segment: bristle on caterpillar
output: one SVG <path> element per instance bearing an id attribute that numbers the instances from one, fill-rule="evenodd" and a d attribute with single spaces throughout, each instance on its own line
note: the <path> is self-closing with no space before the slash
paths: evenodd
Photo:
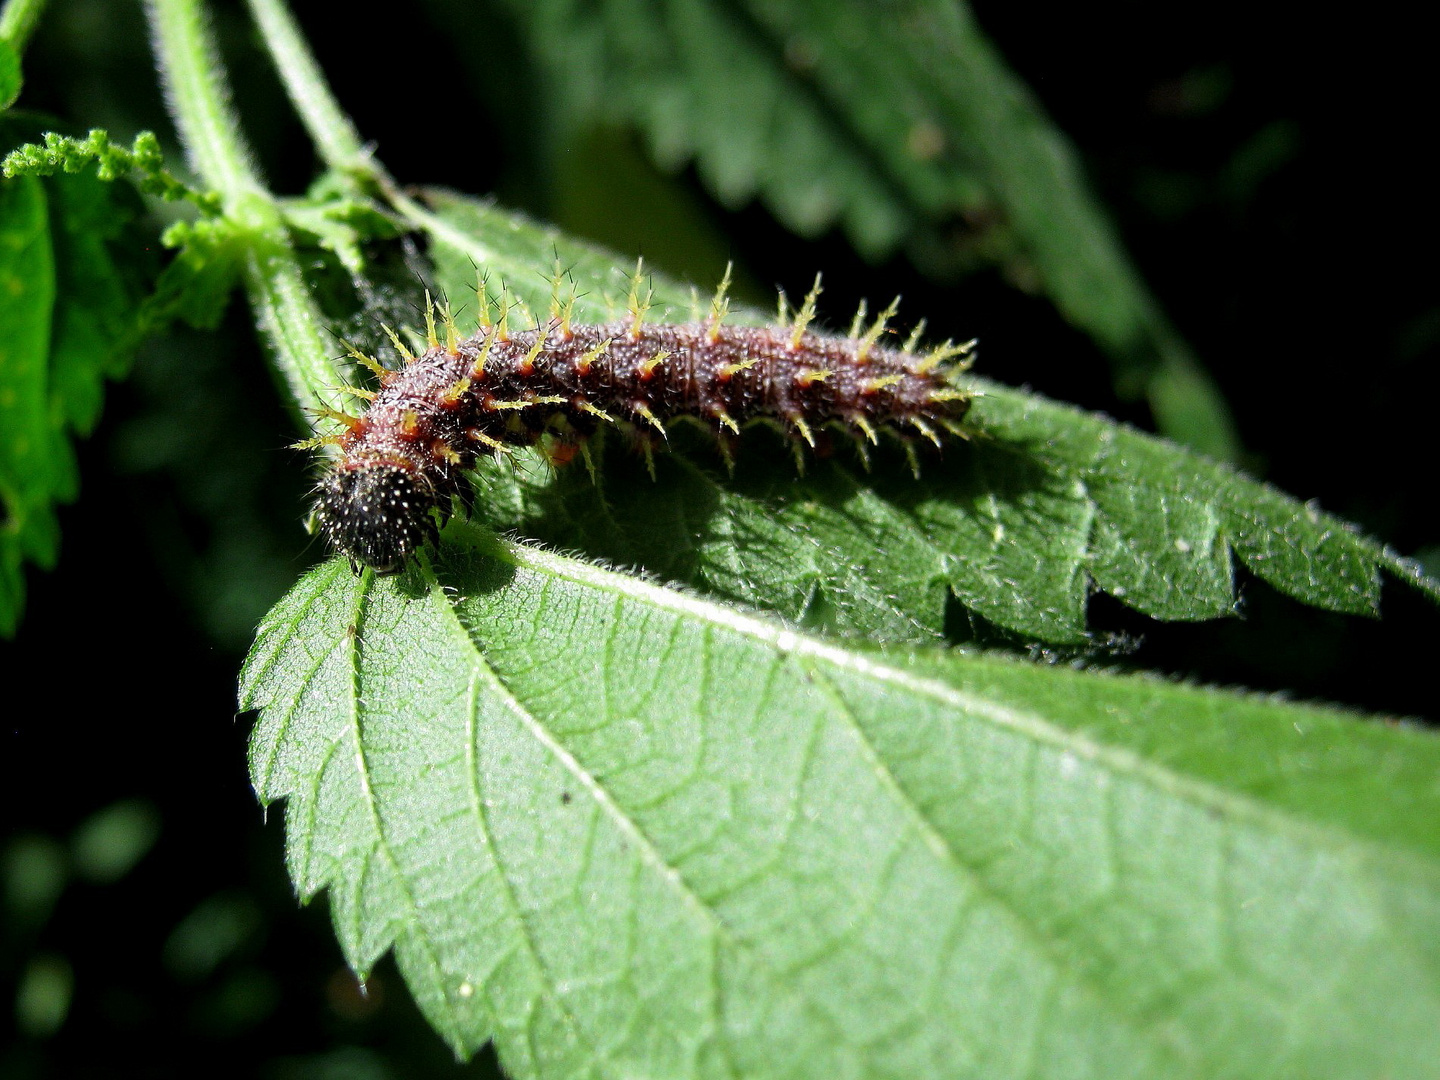
<path id="1" fill-rule="evenodd" d="M 724 324 L 723 289 L 706 320 L 680 324 L 648 321 L 649 295 L 633 284 L 628 317 L 608 324 L 578 325 L 562 307 L 534 330 L 514 330 L 507 319 L 510 306 L 502 296 L 499 319 L 491 320 L 487 305 L 478 335 L 459 340 L 447 306 L 426 307 L 426 347 L 397 370 L 384 372 L 363 416 L 345 417 L 341 433 L 308 443 L 337 445 L 341 456 L 318 486 L 317 514 L 323 534 L 335 550 L 381 574 L 399 571 L 436 533 L 438 520 L 462 493 L 462 476 L 482 456 L 544 441 L 551 461 L 565 463 L 604 424 L 628 428 L 649 458 L 672 422 L 687 417 L 711 429 L 727 465 L 733 464 L 737 437 L 746 424 L 767 420 L 788 434 L 803 469 L 805 447 L 816 447 L 815 432 L 828 425 L 849 432 L 863 456 L 882 430 L 899 437 L 915 465 L 917 438 L 940 446 L 942 433 L 964 435 L 960 425 L 973 395 L 946 381 L 941 363 L 971 360 L 974 344 L 945 344 L 927 353 L 881 345 L 894 305 L 865 328 L 863 310 L 849 336 L 832 336 L 809 329 L 818 286 L 789 325 L 756 328 Z"/>

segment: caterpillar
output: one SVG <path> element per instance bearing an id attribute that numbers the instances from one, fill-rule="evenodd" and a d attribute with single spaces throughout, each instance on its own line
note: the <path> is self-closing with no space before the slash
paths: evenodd
<path id="1" fill-rule="evenodd" d="M 576 324 L 573 305 L 552 301 L 550 318 L 527 330 L 510 330 L 510 304 L 502 293 L 497 320 L 482 281 L 480 331 L 461 341 L 447 305 L 426 303 L 427 347 L 415 355 L 386 327 L 405 363 L 394 370 L 353 349 L 350 354 L 378 376 L 379 389 L 352 391 L 371 402 L 359 417 L 322 409 L 341 424 L 340 434 L 309 440 L 301 446 L 334 445 L 340 454 L 317 487 L 316 514 L 321 533 L 336 552 L 381 574 L 398 572 L 437 534 L 437 523 L 462 493 L 462 476 L 482 455 L 508 452 L 518 446 L 541 444 L 557 465 L 588 451 L 585 440 L 605 424 L 630 429 L 654 470 L 650 455 L 671 422 L 685 417 L 709 426 L 732 472 L 737 438 L 747 423 L 769 421 L 789 434 L 802 470 L 805 446 L 815 449 L 817 429 L 833 424 L 851 433 L 863 456 L 882 430 L 900 436 L 918 476 L 915 437 L 940 445 L 944 434 L 965 435 L 960 423 L 974 395 L 947 382 L 943 365 L 952 359 L 968 365 L 976 342 L 942 345 L 922 355 L 914 351 L 923 323 L 903 349 L 880 344 L 897 307 L 893 303 L 866 327 L 863 304 L 846 337 L 812 331 L 820 281 L 790 319 L 782 296 L 779 326 L 753 327 L 726 324 L 728 270 L 706 318 L 686 323 L 648 322 L 649 296 L 639 297 L 640 273 L 632 281 L 628 318 L 601 324 Z"/>

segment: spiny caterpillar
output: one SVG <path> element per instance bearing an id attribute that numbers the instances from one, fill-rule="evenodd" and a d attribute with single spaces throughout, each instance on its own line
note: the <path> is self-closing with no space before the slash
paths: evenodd
<path id="1" fill-rule="evenodd" d="M 352 390 L 371 404 L 361 417 L 322 410 L 343 425 L 341 434 L 310 440 L 302 446 L 336 445 L 341 456 L 318 487 L 317 517 L 324 535 L 335 550 L 379 573 L 397 572 L 437 532 L 437 521 L 462 494 L 461 476 L 480 456 L 537 444 L 559 465 L 588 450 L 584 441 L 602 425 L 616 424 L 631 430 L 653 470 L 652 452 L 671 421 L 686 417 L 711 427 L 727 464 L 733 468 L 735 440 L 747 423 L 768 420 L 790 435 L 800 467 L 819 427 L 833 424 L 851 433 L 863 457 L 882 429 L 900 437 L 918 475 L 913 435 L 940 446 L 943 432 L 964 436 L 960 424 L 973 395 L 946 382 L 941 365 L 950 360 L 969 362 L 975 343 L 945 344 L 922 355 L 914 352 L 923 323 L 902 350 L 880 345 L 895 303 L 866 327 L 863 303 L 846 337 L 812 332 L 820 280 L 791 319 L 781 294 L 779 326 L 758 328 L 726 324 L 728 271 L 705 318 L 681 324 L 647 322 L 650 292 L 642 298 L 639 268 L 631 283 L 628 318 L 596 326 L 573 322 L 574 297 L 561 304 L 557 287 L 548 319 L 532 329 L 510 330 L 511 304 L 503 291 L 495 319 L 483 280 L 477 290 L 481 308 L 480 333 L 460 341 L 447 305 L 426 303 L 427 347 L 413 355 L 392 330 L 385 329 L 406 363 L 395 371 L 353 349 L 351 355 L 378 375 L 377 391 Z M 437 335 L 435 315 L 439 315 L 445 339 Z"/>

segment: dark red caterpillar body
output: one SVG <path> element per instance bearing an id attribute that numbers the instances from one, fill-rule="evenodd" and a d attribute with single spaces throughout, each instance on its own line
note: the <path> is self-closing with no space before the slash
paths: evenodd
<path id="1" fill-rule="evenodd" d="M 436 508 L 445 513 L 462 489 L 461 476 L 481 455 L 535 443 L 548 434 L 552 458 L 565 461 L 604 423 L 629 425 L 644 438 L 663 438 L 667 422 L 690 417 L 713 429 L 728 462 L 741 427 L 755 420 L 770 420 L 813 447 L 815 430 L 830 423 L 843 426 L 863 445 L 875 442 L 878 430 L 923 437 L 939 445 L 942 432 L 956 432 L 972 396 L 946 382 L 939 369 L 943 360 L 968 355 L 972 346 L 944 346 L 923 356 L 877 345 L 886 319 L 883 315 L 864 336 L 828 336 L 806 330 L 814 297 L 789 328 L 726 326 L 719 319 L 685 324 L 647 323 L 641 314 L 604 325 L 572 325 L 558 315 L 538 329 L 509 333 L 504 321 L 467 340 L 439 344 L 432 331 L 429 348 L 397 371 L 384 371 L 370 407 L 362 417 L 341 417 L 347 429 L 335 440 L 343 456 L 319 486 L 318 515 L 325 536 L 335 549 L 381 573 L 398 571 L 436 532 Z"/>

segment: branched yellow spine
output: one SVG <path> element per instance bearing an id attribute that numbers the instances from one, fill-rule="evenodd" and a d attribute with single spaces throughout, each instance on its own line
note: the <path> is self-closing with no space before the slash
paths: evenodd
<path id="1" fill-rule="evenodd" d="M 337 421 L 353 432 L 364 423 L 361 418 L 327 407 L 319 407 L 314 412 L 319 418 Z"/>
<path id="2" fill-rule="evenodd" d="M 362 352 L 350 342 L 342 340 L 341 344 L 346 347 L 346 355 L 356 361 L 378 377 L 382 379 L 390 373 L 377 359 Z"/>
<path id="3" fill-rule="evenodd" d="M 858 306 L 847 335 L 852 340 L 858 339 L 860 335 L 868 314 L 868 305 L 866 300 L 862 299 Z"/>
<path id="4" fill-rule="evenodd" d="M 641 363 L 638 368 L 638 372 L 643 380 L 649 380 L 657 369 L 672 355 L 670 351 L 661 349 L 649 359 Z"/>
<path id="5" fill-rule="evenodd" d="M 664 437 L 668 439 L 668 434 L 663 424 L 646 404 L 641 403 L 634 406 L 634 412 L 652 426 Z"/>
<path id="6" fill-rule="evenodd" d="M 492 326 L 491 331 L 485 335 L 481 348 L 471 366 L 470 375 L 471 379 L 478 379 L 483 375 L 496 335 Z"/>
<path id="7" fill-rule="evenodd" d="M 458 349 L 459 336 L 448 299 L 436 301 L 435 307 L 445 332 L 445 345 L 447 353 L 452 356 L 457 355 Z"/>
<path id="8" fill-rule="evenodd" d="M 918 373 L 925 373 L 933 370 L 945 362 L 955 358 L 961 358 L 963 362 L 959 368 L 968 367 L 972 360 L 972 355 L 978 343 L 975 338 L 957 345 L 949 340 L 931 350 L 915 368 Z"/>
<path id="9" fill-rule="evenodd" d="M 630 281 L 630 288 L 627 305 L 632 322 L 628 333 L 632 339 L 638 339 L 641 335 L 645 317 L 650 309 L 653 299 L 653 286 L 647 283 L 643 269 L 643 258 L 637 260 L 636 270 Z M 642 284 L 644 288 L 644 297 L 640 297 Z"/>
<path id="10" fill-rule="evenodd" d="M 900 300 L 898 295 L 890 304 L 877 318 L 861 340 L 857 352 L 857 357 L 862 360 L 868 359 L 870 349 L 874 347 L 880 338 L 886 331 L 889 320 L 896 314 Z"/>
<path id="11" fill-rule="evenodd" d="M 489 332 L 494 326 L 490 313 L 490 299 L 488 291 L 488 276 L 477 269 L 476 284 L 474 288 L 477 300 L 478 320 L 479 329 L 483 332 Z"/>
<path id="12" fill-rule="evenodd" d="M 521 410 L 540 405 L 546 405 L 550 404 L 561 405 L 568 404 L 568 399 L 562 396 L 554 395 L 538 395 L 533 397 L 514 400 L 492 400 L 488 403 L 490 408 L 497 410 Z"/>
<path id="13" fill-rule="evenodd" d="M 905 440 L 903 444 L 904 451 L 914 477 L 918 481 L 921 476 L 921 463 L 913 441 Z"/>
<path id="14" fill-rule="evenodd" d="M 755 366 L 760 362 L 758 358 L 752 358 L 745 360 L 724 365 L 717 371 L 717 377 L 720 382 L 728 382 L 736 375 Z"/>
<path id="15" fill-rule="evenodd" d="M 728 262 L 726 270 L 711 302 L 708 323 L 708 340 L 713 344 L 718 340 L 721 325 L 729 311 L 728 291 L 731 285 L 733 264 Z"/>
<path id="16" fill-rule="evenodd" d="M 815 445 L 812 431 L 809 425 L 802 416 L 791 417 L 791 424 L 809 446 L 813 449 Z"/>
<path id="17" fill-rule="evenodd" d="M 467 377 L 462 377 L 450 386 L 441 396 L 441 403 L 446 406 L 453 406 L 467 393 L 472 385 L 472 380 Z"/>
<path id="18" fill-rule="evenodd" d="M 424 316 L 426 328 L 426 339 L 428 348 L 433 350 L 437 348 L 439 344 L 434 316 L 435 305 L 428 290 L 426 290 Z"/>
<path id="19" fill-rule="evenodd" d="M 938 448 L 942 448 L 942 443 L 938 435 L 932 427 L 923 419 L 919 417 L 908 417 L 907 422 L 933 444 Z"/>
<path id="20" fill-rule="evenodd" d="M 592 485 L 598 486 L 598 476 L 594 459 L 588 442 L 580 442 L 580 449 L 581 455 L 586 467 Z"/>
<path id="21" fill-rule="evenodd" d="M 923 317 L 914 327 L 902 350 L 906 354 L 913 355 L 921 340 L 926 326 L 926 321 Z"/>
<path id="22" fill-rule="evenodd" d="M 879 445 L 878 435 L 874 427 L 863 414 L 857 413 L 849 418 L 851 424 L 861 431 L 865 438 L 873 445 Z"/>
<path id="23" fill-rule="evenodd" d="M 545 348 L 549 331 L 549 325 L 540 328 L 536 335 L 535 341 L 519 363 L 516 369 L 527 373 L 533 369 L 535 362 Z"/>
<path id="24" fill-rule="evenodd" d="M 560 313 L 558 330 L 561 340 L 570 340 L 573 336 L 573 325 L 574 311 L 577 300 L 572 288 L 571 292 L 564 303 Z"/>
<path id="25" fill-rule="evenodd" d="M 806 297 L 794 321 L 789 347 L 792 352 L 798 349 L 808 326 L 816 317 L 818 299 L 822 291 L 821 282 L 821 276 L 817 274 L 812 288 Z"/>
<path id="26" fill-rule="evenodd" d="M 560 340 L 567 341 L 573 337 L 573 324 L 574 312 L 577 301 L 576 287 L 573 279 L 563 266 L 557 253 L 555 260 L 553 274 L 550 279 L 551 293 L 549 309 L 549 322 L 555 329 Z"/>
<path id="27" fill-rule="evenodd" d="M 867 380 L 861 384 L 861 392 L 867 395 L 872 395 L 891 386 L 899 384 L 905 379 L 906 375 L 897 373 L 878 378 Z"/>
<path id="28" fill-rule="evenodd" d="M 508 291 L 502 287 L 497 303 L 500 312 L 499 317 L 495 324 L 491 338 L 503 342 L 508 342 L 510 338 L 509 326 L 508 322 L 511 305 L 510 297 Z"/>
<path id="29" fill-rule="evenodd" d="M 575 401 L 574 405 L 581 411 L 589 414 L 607 423 L 615 423 L 614 418 L 608 413 L 591 403 L 582 399 Z"/>
<path id="30" fill-rule="evenodd" d="M 613 340 L 612 338 L 606 338 L 591 348 L 585 351 L 575 362 L 576 371 L 581 375 L 587 375 L 596 361 L 607 352 Z"/>
<path id="31" fill-rule="evenodd" d="M 794 379 L 795 384 L 802 389 L 807 389 L 816 382 L 823 382 L 835 373 L 829 369 L 812 369 L 797 373 Z"/>
<path id="32" fill-rule="evenodd" d="M 405 364 L 411 363 L 417 358 L 404 343 L 395 330 L 387 325 L 382 325 L 382 329 L 390 339 Z"/>
<path id="33" fill-rule="evenodd" d="M 467 437 L 471 440 L 480 444 L 491 450 L 503 453 L 510 454 L 514 452 L 513 448 L 481 431 L 471 429 L 466 432 Z"/>

